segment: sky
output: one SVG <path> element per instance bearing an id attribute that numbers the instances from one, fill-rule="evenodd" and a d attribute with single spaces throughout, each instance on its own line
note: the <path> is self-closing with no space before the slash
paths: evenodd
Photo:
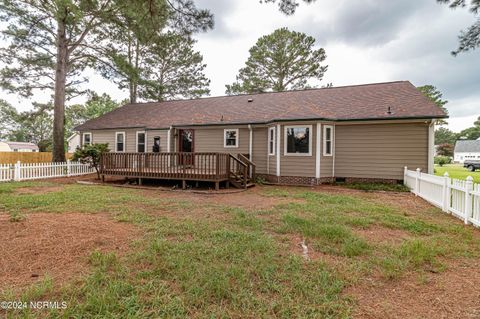
<path id="1" fill-rule="evenodd" d="M 260 37 L 283 27 L 315 37 L 317 47 L 323 47 L 328 55 L 324 63 L 329 66 L 321 84 L 331 83 L 336 86 L 403 80 L 408 80 L 417 86 L 431 84 L 437 87 L 444 95 L 450 115 L 449 128 L 457 132 L 471 125 L 480 114 L 480 50 L 460 54 L 455 58 L 449 53 L 457 47 L 458 32 L 474 23 L 475 17 L 466 9 L 453 10 L 432 0 L 318 0 L 311 4 L 301 3 L 294 16 L 287 16 L 278 11 L 275 4 L 262 4 L 257 0 L 196 0 L 197 7 L 211 9 L 215 17 L 215 29 L 195 36 L 198 41 L 195 46 L 202 54 L 207 65 L 206 74 L 211 80 L 211 96 L 225 95 L 225 85 L 234 82 L 236 75 L 248 57 L 248 51 Z M 107 93 L 119 101 L 129 96 L 127 91 L 121 91 L 113 84 L 91 71 L 88 87 L 100 93 Z M 0 98 L 4 98 L 22 111 L 31 108 L 31 102 L 0 91 Z M 34 99 L 42 101 L 48 100 L 48 94 L 37 94 Z M 71 102 L 82 102 L 81 98 Z"/>

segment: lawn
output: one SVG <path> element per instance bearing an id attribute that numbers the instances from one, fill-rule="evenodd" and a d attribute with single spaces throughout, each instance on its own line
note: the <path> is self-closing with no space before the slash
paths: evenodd
<path id="1" fill-rule="evenodd" d="M 213 195 L 42 182 L 0 184 L 0 248 L 7 257 L 10 250 L 19 254 L 0 260 L 0 269 L 5 269 L 7 274 L 0 274 L 0 300 L 21 300 L 66 301 L 66 309 L 46 310 L 23 309 L 0 313 L 11 317 L 92 318 L 135 318 L 156 317 L 179 318 L 266 318 L 319 318 L 382 317 L 387 310 L 393 317 L 435 317 L 446 313 L 452 317 L 464 317 L 479 309 L 474 295 L 480 283 L 479 267 L 480 247 L 479 232 L 408 193 L 367 192 L 337 187 L 306 188 L 259 186 L 242 193 Z M 439 301 L 443 306 L 431 307 L 433 301 Z"/>
<path id="2" fill-rule="evenodd" d="M 480 183 L 480 170 L 478 170 L 474 172 L 470 172 L 465 168 L 464 168 L 462 164 L 448 164 L 441 167 L 439 165 L 435 165 L 435 175 L 443 176 L 446 172 L 448 172 L 450 177 L 453 178 L 465 180 L 468 176 L 472 176 L 474 180 L 475 183 Z"/>

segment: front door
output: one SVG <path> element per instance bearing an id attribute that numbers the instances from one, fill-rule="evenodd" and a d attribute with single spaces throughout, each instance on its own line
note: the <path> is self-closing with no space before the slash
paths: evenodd
<path id="1" fill-rule="evenodd" d="M 194 151 L 194 130 L 179 130 L 179 152 L 186 153 L 193 153 Z M 180 164 L 183 165 L 193 165 L 194 163 L 194 159 L 193 154 L 182 154 L 180 157 Z"/>

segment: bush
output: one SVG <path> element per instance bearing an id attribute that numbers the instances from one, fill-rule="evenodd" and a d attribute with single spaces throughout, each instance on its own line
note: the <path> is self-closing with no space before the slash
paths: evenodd
<path id="1" fill-rule="evenodd" d="M 101 156 L 104 153 L 109 152 L 108 144 L 92 144 L 90 145 L 85 145 L 81 148 L 77 148 L 72 158 L 73 161 L 78 161 L 85 164 L 88 164 L 96 170 L 98 179 L 100 179 L 99 167 Z"/>
<path id="2" fill-rule="evenodd" d="M 442 166 L 446 164 L 450 164 L 452 161 L 452 159 L 450 157 L 446 156 L 436 156 L 434 159 L 434 163 L 437 164 L 442 167 Z"/>

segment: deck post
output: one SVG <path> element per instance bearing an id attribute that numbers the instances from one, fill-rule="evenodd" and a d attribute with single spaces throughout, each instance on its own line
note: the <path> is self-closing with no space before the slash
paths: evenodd
<path id="1" fill-rule="evenodd" d="M 141 186 L 143 182 L 142 178 L 138 178 L 138 185 L 140 185 Z"/>
<path id="2" fill-rule="evenodd" d="M 182 180 L 182 189 L 185 190 L 186 188 L 186 180 Z"/>
<path id="3" fill-rule="evenodd" d="M 103 173 L 101 176 L 102 183 L 105 183 L 105 176 Z"/>
<path id="4" fill-rule="evenodd" d="M 226 189 L 229 189 L 230 184 L 229 180 L 227 180 L 225 185 Z"/>
<path id="5" fill-rule="evenodd" d="M 219 189 L 219 183 L 217 180 L 215 183 L 215 190 L 218 191 Z"/>

